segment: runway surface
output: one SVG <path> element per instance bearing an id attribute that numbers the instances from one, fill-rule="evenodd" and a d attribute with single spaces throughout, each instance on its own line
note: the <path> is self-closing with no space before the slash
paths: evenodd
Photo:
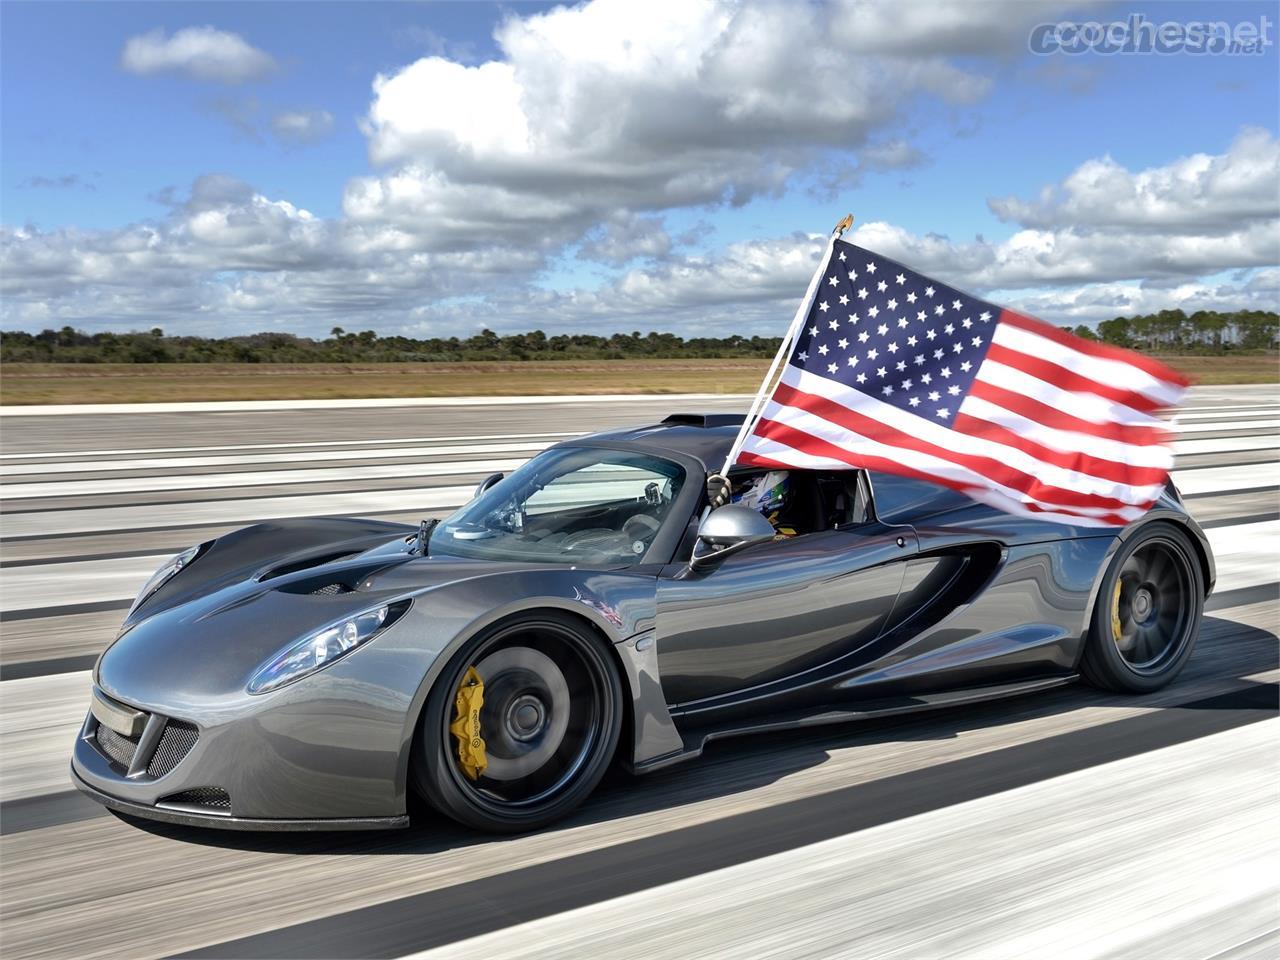
<path id="1" fill-rule="evenodd" d="M 250 409 L 193 407 L 145 413 L 7 412 L 0 419 L 0 945 L 4 957 L 512 957 L 883 956 L 1260 958 L 1280 956 L 1280 725 L 1275 684 L 1280 678 L 1280 394 L 1274 387 L 1197 388 L 1178 417 L 1176 481 L 1213 540 L 1219 576 L 1193 660 L 1175 686 L 1149 697 L 1107 696 L 1082 686 L 975 708 L 714 745 L 700 761 L 641 779 L 613 779 L 568 823 L 536 835 L 496 840 L 457 829 L 419 809 L 410 830 L 383 834 L 260 836 L 127 824 L 72 791 L 66 765 L 88 702 L 89 672 L 141 584 L 168 554 L 252 521 L 281 516 L 360 514 L 414 522 L 461 505 L 482 476 L 511 469 L 544 445 L 581 432 L 660 418 L 673 408 L 741 410 L 742 398 L 677 403 L 665 398 Z"/>

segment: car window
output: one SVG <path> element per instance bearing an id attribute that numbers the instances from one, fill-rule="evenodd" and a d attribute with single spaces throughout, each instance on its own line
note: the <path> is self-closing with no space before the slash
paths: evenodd
<path id="1" fill-rule="evenodd" d="M 525 500 L 526 516 L 544 516 L 565 510 L 614 501 L 643 499 L 657 502 L 658 498 L 672 499 L 673 478 L 644 463 L 592 463 L 552 479 Z"/>
<path id="2" fill-rule="evenodd" d="M 778 532 L 785 536 L 801 536 L 825 530 L 855 526 L 868 522 L 870 518 L 868 488 L 860 470 L 830 471 L 790 470 L 786 472 L 786 483 L 781 505 L 767 513 Z M 770 472 L 758 470 L 736 470 L 731 474 L 735 500 L 752 485 L 755 478 Z"/>
<path id="3" fill-rule="evenodd" d="M 540 454 L 442 522 L 431 535 L 428 553 L 479 559 L 603 564 L 607 566 L 640 562 L 663 526 L 685 480 L 685 470 L 677 464 L 654 456 L 594 447 L 560 447 Z"/>

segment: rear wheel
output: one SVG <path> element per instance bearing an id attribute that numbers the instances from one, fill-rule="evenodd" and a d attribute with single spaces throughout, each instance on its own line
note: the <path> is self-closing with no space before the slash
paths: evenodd
<path id="1" fill-rule="evenodd" d="M 1205 594 L 1203 575 L 1195 550 L 1186 533 L 1171 524 L 1160 522 L 1144 527 L 1123 544 L 1114 558 L 1098 595 L 1081 668 L 1086 679 L 1104 689 L 1145 693 L 1161 688 L 1175 678 L 1189 658 L 1198 635 Z"/>
<path id="2" fill-rule="evenodd" d="M 470 643 L 438 679 L 424 709 L 413 771 L 418 791 L 442 812 L 472 827 L 498 832 L 533 830 L 564 816 L 580 804 L 600 780 L 612 758 L 622 725 L 621 683 L 605 643 L 569 617 L 551 611 L 502 625 Z"/>

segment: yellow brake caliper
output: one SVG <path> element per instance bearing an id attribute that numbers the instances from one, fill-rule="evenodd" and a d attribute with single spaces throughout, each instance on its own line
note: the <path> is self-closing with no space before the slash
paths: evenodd
<path id="1" fill-rule="evenodd" d="M 455 697 L 455 718 L 449 727 L 450 733 L 457 739 L 459 763 L 464 773 L 469 779 L 476 780 L 484 771 L 487 765 L 485 742 L 481 736 L 480 712 L 484 701 L 484 682 L 473 665 L 464 676 Z"/>
<path id="2" fill-rule="evenodd" d="M 1111 615 L 1111 623 L 1114 639 L 1118 644 L 1122 638 L 1122 626 L 1120 616 L 1120 603 L 1122 587 L 1122 582 L 1117 580 L 1114 591 Z"/>

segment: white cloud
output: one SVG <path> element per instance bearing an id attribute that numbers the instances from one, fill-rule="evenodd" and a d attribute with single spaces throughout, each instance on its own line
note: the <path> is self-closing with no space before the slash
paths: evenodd
<path id="1" fill-rule="evenodd" d="M 333 324 L 422 331 L 489 325 L 506 329 L 664 329 L 769 332 L 786 320 L 813 267 L 822 238 L 801 234 L 735 243 L 712 255 L 687 255 L 687 241 L 669 236 L 665 212 L 680 209 L 713 218 L 715 208 L 800 188 L 834 189 L 872 171 L 902 170 L 929 162 L 902 121 L 918 98 L 968 104 L 988 90 L 988 59 L 1022 43 L 1028 24 L 1046 17 L 1044 5 L 1018 2 L 915 4 L 842 1 L 830 4 L 596 0 L 502 21 L 491 62 L 431 55 L 376 79 L 363 127 L 377 171 L 348 181 L 340 218 L 325 219 L 227 176 L 202 176 L 162 220 L 102 231 L 9 229 L 0 234 L 0 319 L 6 325 L 163 326 L 217 333 L 273 326 L 316 332 Z M 978 293 L 992 293 L 1052 320 L 1109 315 L 1171 302 L 1275 303 L 1277 143 L 1266 131 L 1245 130 L 1229 149 L 1134 173 L 1107 156 L 1091 161 L 1032 198 L 991 199 L 991 209 L 1019 229 L 1000 241 L 916 234 L 885 221 L 860 225 L 851 239 Z M 121 60 L 135 72 L 170 70 L 232 82 L 260 76 L 276 63 L 237 36 L 206 27 L 134 37 Z M 612 269 L 613 278 L 592 289 L 549 291 L 536 286 L 541 271 L 567 253 Z M 298 144 L 330 133 L 335 119 L 322 109 L 276 113 L 269 123 L 276 138 Z M 265 125 L 254 101 L 242 113 L 256 137 Z M 1206 280 L 1223 271 L 1239 271 L 1237 279 Z"/>
<path id="2" fill-rule="evenodd" d="M 331 134 L 334 128 L 334 118 L 330 112 L 323 110 L 282 111 L 274 115 L 271 122 L 271 128 L 276 137 L 283 142 L 297 144 L 310 143 L 323 139 Z"/>
<path id="3" fill-rule="evenodd" d="M 634 215 L 696 205 L 739 204 L 782 191 L 793 177 L 910 166 L 924 161 L 917 147 L 898 139 L 875 143 L 873 136 L 892 124 L 919 94 L 960 104 L 983 97 L 990 84 L 972 58 L 964 68 L 951 61 L 952 54 L 984 55 L 1007 49 L 1007 38 L 1042 15 L 1042 4 L 934 4 L 930 16 L 890 14 L 891 4 L 842 2 L 823 5 L 775 2 L 595 0 L 581 5 L 505 19 L 494 34 L 500 57 L 474 66 L 432 55 L 375 80 L 373 101 L 364 122 L 373 163 L 392 166 L 391 172 L 354 180 L 346 196 L 347 214 L 357 219 L 405 221 L 436 217 L 436 239 L 467 242 L 498 229 L 517 229 L 534 242 L 562 243 L 623 211 Z M 891 20 L 895 56 L 881 56 L 868 48 L 865 20 L 874 11 Z M 937 17 L 952 25 L 939 33 Z"/>
<path id="4" fill-rule="evenodd" d="M 0 229 L 0 301 L 6 328 L 70 324 L 90 329 L 157 326 L 216 335 L 272 327 L 315 332 L 337 319 L 387 329 L 401 325 L 422 302 L 485 292 L 528 277 L 543 264 L 537 253 L 493 247 L 482 251 L 423 251 L 414 238 L 390 226 L 370 226 L 320 218 L 284 200 L 271 199 L 233 177 L 214 175 L 198 178 L 185 201 L 173 204 L 165 220 L 105 231 Z"/>
<path id="5" fill-rule="evenodd" d="M 1010 288 L 1146 278 L 1202 276 L 1222 270 L 1268 266 L 1277 260 L 1277 229 L 1275 223 L 1246 224 L 1232 233 L 1171 234 L 1161 237 L 1123 229 L 1086 231 L 1074 228 L 1020 231 L 998 244 L 981 238 L 959 243 L 941 235 L 918 235 L 884 222 L 864 224 L 854 235 L 854 241 L 926 271 L 933 270 L 963 287 Z"/>
<path id="6" fill-rule="evenodd" d="M 1135 283 L 1106 283 L 1020 294 L 1013 303 L 1021 310 L 1061 325 L 1094 324 L 1114 317 L 1156 313 L 1163 310 L 1181 309 L 1188 314 L 1201 310 L 1228 312 L 1239 310 L 1274 311 L 1280 298 L 1280 277 L 1274 269 L 1253 271 L 1244 281 L 1187 280 L 1170 285 Z"/>
<path id="7" fill-rule="evenodd" d="M 128 39 L 121 53 L 121 67 L 129 72 L 144 75 L 166 72 L 178 72 L 200 80 L 237 83 L 260 78 L 276 69 L 276 61 L 269 54 L 252 46 L 239 35 L 209 26 L 181 28 L 168 37 L 162 27 Z"/>
<path id="8" fill-rule="evenodd" d="M 1274 221 L 1280 214 L 1280 142 L 1265 129 L 1244 129 L 1223 155 L 1199 153 L 1162 166 L 1131 173 L 1109 156 L 1087 161 L 1058 184 L 1045 187 L 1037 198 L 1029 201 L 1011 197 L 990 200 L 989 207 L 1002 219 L 1033 228 L 1058 228 L 1068 225 L 1084 228 L 1119 228 L 1162 233 L 1169 230 L 1229 233 L 1250 222 Z"/>
<path id="9" fill-rule="evenodd" d="M 578 251 L 578 258 L 619 266 L 637 258 L 663 258 L 672 250 L 673 241 L 665 229 L 661 218 L 622 215 L 611 220 L 589 235 Z"/>

